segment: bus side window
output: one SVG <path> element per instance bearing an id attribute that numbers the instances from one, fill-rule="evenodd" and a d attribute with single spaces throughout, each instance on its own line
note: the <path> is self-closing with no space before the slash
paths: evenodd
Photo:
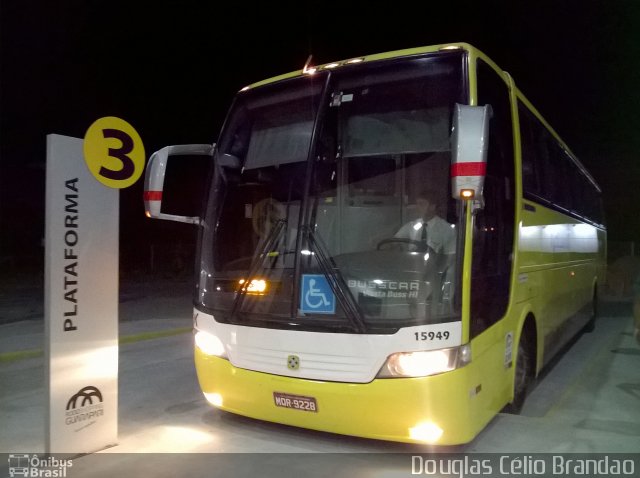
<path id="1" fill-rule="evenodd" d="M 541 172 L 536 160 L 536 142 L 533 124 L 532 123 L 531 114 L 525 106 L 519 102 L 518 107 L 521 137 L 522 159 L 522 172 L 523 188 L 525 195 L 541 196 L 541 178 L 539 177 Z"/>
<path id="2" fill-rule="evenodd" d="M 508 304 L 515 215 L 514 186 L 514 164 L 511 110 L 509 92 L 506 84 L 491 67 L 479 60 L 477 69 L 478 77 L 478 105 L 490 104 L 494 110 L 490 125 L 489 148 L 487 162 L 487 175 L 484 189 L 485 207 L 476 214 L 474 227 L 471 298 L 471 333 L 474 337 L 504 316 Z"/>

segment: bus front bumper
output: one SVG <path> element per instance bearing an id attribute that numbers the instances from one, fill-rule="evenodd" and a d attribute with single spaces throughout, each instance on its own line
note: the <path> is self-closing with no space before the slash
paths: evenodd
<path id="1" fill-rule="evenodd" d="M 484 425 L 473 410 L 473 393 L 469 391 L 470 383 L 467 367 L 435 376 L 416 378 L 377 379 L 365 384 L 355 383 L 327 382 L 274 375 L 237 368 L 225 359 L 205 354 L 195 346 L 195 363 L 200 386 L 207 399 L 219 409 L 248 417 L 315 430 L 382 440 L 441 445 L 463 444 L 471 441 Z M 301 408 L 288 408 L 294 405 Z"/>

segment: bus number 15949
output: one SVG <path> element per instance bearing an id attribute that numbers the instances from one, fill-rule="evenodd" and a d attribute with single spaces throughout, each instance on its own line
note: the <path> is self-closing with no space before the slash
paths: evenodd
<path id="1" fill-rule="evenodd" d="M 440 331 L 436 332 L 432 331 L 428 332 L 424 331 L 422 332 L 415 332 L 415 337 L 417 341 L 422 341 L 445 340 L 449 339 L 450 333 L 447 331 Z"/>

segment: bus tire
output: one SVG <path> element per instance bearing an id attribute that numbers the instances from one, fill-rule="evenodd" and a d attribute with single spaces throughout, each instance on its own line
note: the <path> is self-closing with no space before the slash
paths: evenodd
<path id="1" fill-rule="evenodd" d="M 534 358 L 535 357 L 532 345 L 533 340 L 524 328 L 518 346 L 514 375 L 514 400 L 505 407 L 505 412 L 513 414 L 520 414 L 531 383 L 533 379 L 535 367 Z"/>
<path id="2" fill-rule="evenodd" d="M 591 311 L 591 316 L 589 320 L 583 329 L 585 333 L 592 333 L 595 329 L 598 310 L 598 306 L 597 289 L 593 295 Z"/>

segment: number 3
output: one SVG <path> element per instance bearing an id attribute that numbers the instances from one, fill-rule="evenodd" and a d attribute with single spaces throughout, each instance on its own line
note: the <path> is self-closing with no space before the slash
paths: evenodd
<path id="1" fill-rule="evenodd" d="M 139 135 L 131 125 L 122 119 L 114 117 L 106 117 L 95 121 L 87 131 L 84 140 L 84 154 L 86 163 L 94 177 L 106 186 L 119 189 L 129 187 L 139 179 L 144 169 L 145 157 L 144 148 Z"/>
<path id="2" fill-rule="evenodd" d="M 134 140 L 126 133 L 116 129 L 103 129 L 103 135 L 105 139 L 112 138 L 118 139 L 122 143 L 121 147 L 117 149 L 111 148 L 108 149 L 108 155 L 118 159 L 122 162 L 122 168 L 119 170 L 113 170 L 103 166 L 100 169 L 99 174 L 105 178 L 120 181 L 130 178 L 135 173 L 135 165 L 133 161 L 127 154 L 131 153 L 134 147 Z"/>

